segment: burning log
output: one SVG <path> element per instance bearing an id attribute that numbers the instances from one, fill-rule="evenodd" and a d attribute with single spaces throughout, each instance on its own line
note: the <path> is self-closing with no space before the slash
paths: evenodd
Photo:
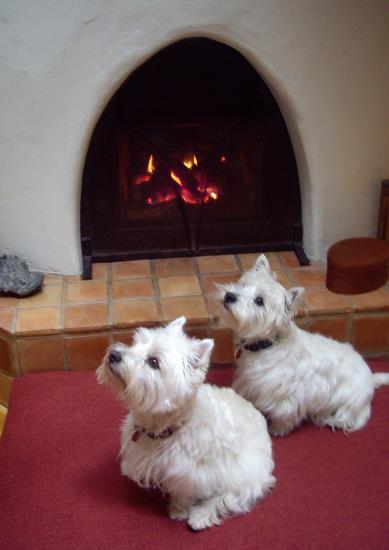
<path id="1" fill-rule="evenodd" d="M 136 176 L 133 182 L 134 186 L 139 189 L 141 193 L 134 190 L 135 195 L 140 199 L 140 194 L 144 197 L 146 204 L 151 205 L 173 201 L 176 197 L 181 204 L 200 205 L 214 200 L 218 200 L 220 196 L 220 191 L 218 187 L 212 180 L 220 168 L 219 158 L 215 159 L 209 156 L 199 165 L 196 155 L 192 153 L 179 160 L 175 159 L 166 151 L 164 145 L 156 138 L 151 141 L 147 140 L 147 146 L 152 152 L 149 157 L 145 171 Z M 225 162 L 224 156 L 221 162 Z"/>
<path id="2" fill-rule="evenodd" d="M 203 196 L 197 189 L 198 183 L 194 177 L 190 168 L 186 165 L 171 158 L 169 151 L 166 150 L 160 139 L 155 137 L 151 140 L 142 135 L 142 138 L 152 152 L 152 156 L 154 156 L 180 188 L 179 191 L 179 195 L 183 201 L 193 204 L 201 204 Z"/>

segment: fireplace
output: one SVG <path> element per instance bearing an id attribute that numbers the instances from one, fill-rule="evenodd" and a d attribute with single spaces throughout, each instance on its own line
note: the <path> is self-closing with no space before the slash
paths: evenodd
<path id="1" fill-rule="evenodd" d="M 292 145 L 281 113 L 267 85 L 241 54 L 226 45 L 204 38 L 182 40 L 161 50 L 132 73 L 109 102 L 93 133 L 84 169 L 81 208 L 83 275 L 89 279 L 91 272 L 91 262 L 123 259 L 183 256 L 262 250 L 295 250 L 303 264 L 307 262 L 302 246 L 301 204 L 298 174 Z"/>

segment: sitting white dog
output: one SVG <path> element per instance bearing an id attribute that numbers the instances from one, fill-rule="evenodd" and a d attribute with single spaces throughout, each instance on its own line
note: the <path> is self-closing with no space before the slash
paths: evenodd
<path id="1" fill-rule="evenodd" d="M 237 283 L 218 285 L 222 316 L 225 324 L 234 330 L 237 350 L 237 367 L 233 387 L 241 395 L 252 402 L 256 408 L 266 415 L 270 424 L 269 429 L 275 435 L 284 435 L 297 426 L 304 420 L 309 420 L 320 426 L 326 425 L 348 431 L 356 430 L 365 425 L 369 418 L 374 388 L 382 384 L 389 384 L 389 374 L 381 373 L 373 374 L 361 356 L 348 343 L 340 343 L 324 336 L 303 331 L 294 324 L 293 319 L 299 299 L 305 289 L 297 287 L 287 290 L 276 281 L 266 258 L 262 253 L 258 258 L 253 268 L 244 274 Z"/>
<path id="2" fill-rule="evenodd" d="M 220 388 L 204 383 L 214 342 L 210 339 L 198 340 L 187 337 L 182 329 L 186 319 L 182 317 L 162 328 L 149 329 L 141 328 L 136 331 L 133 345 L 129 347 L 121 344 L 112 345 L 97 372 L 99 382 L 107 383 L 124 402 L 130 411 L 123 424 L 121 440 L 121 472 L 143 487 L 157 487 L 170 495 L 169 516 L 174 519 L 186 520 L 195 531 L 219 523 L 223 517 L 248 511 L 274 484 L 271 442 L 265 418 L 249 403 L 229 388 Z"/>

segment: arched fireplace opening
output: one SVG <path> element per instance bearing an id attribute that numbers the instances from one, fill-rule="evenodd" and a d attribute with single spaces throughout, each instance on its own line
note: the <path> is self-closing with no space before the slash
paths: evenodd
<path id="1" fill-rule="evenodd" d="M 207 38 L 193 38 L 179 41 L 161 50 L 132 73 L 111 99 L 99 120 L 93 133 L 84 168 L 81 207 L 82 246 L 85 278 L 91 277 L 91 262 L 132 259 L 275 250 L 295 250 L 303 264 L 307 261 L 302 246 L 302 225 L 299 181 L 294 152 L 283 117 L 267 85 L 245 58 L 233 48 Z"/>

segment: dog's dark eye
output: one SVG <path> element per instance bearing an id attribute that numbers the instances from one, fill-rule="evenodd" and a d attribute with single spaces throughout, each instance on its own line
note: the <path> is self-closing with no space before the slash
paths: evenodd
<path id="1" fill-rule="evenodd" d="M 159 369 L 159 362 L 157 358 L 153 357 L 148 357 L 146 361 L 149 366 L 154 369 Z"/>
<path id="2" fill-rule="evenodd" d="M 257 296 L 254 300 L 255 304 L 259 306 L 263 306 L 264 304 L 263 298 L 259 296 Z"/>

